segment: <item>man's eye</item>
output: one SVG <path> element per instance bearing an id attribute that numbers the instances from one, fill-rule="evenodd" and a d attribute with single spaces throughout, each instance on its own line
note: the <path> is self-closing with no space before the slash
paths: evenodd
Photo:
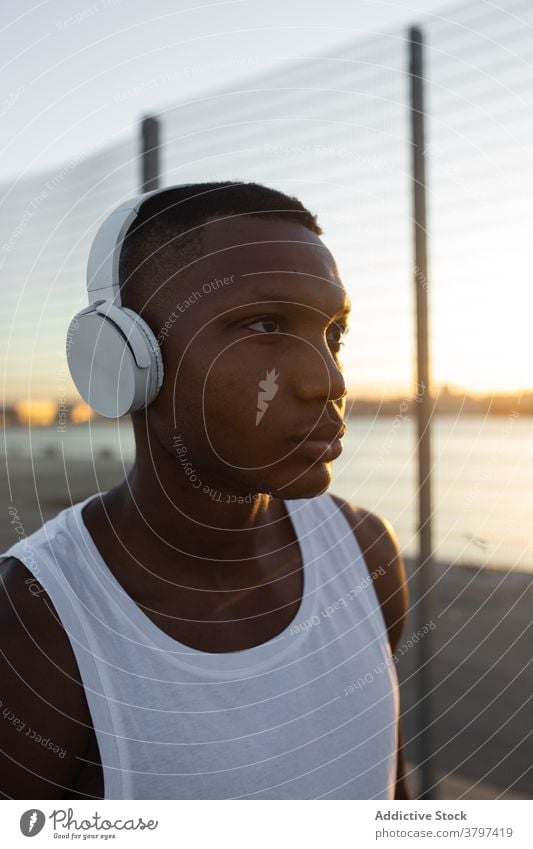
<path id="1" fill-rule="evenodd" d="M 347 325 L 343 325 L 335 324 L 333 327 L 331 332 L 338 336 L 332 340 L 330 344 L 338 351 L 346 344 L 342 341 L 342 337 L 346 335 L 349 331 L 349 327 Z"/>
<path id="2" fill-rule="evenodd" d="M 246 325 L 247 330 L 249 328 L 253 329 L 263 325 L 263 331 L 259 330 L 262 335 L 270 333 L 276 333 L 276 328 L 280 328 L 282 323 L 281 319 L 275 316 L 262 316 L 253 323 Z M 335 323 L 329 332 L 334 336 L 329 338 L 329 343 L 331 347 L 338 351 L 346 344 L 342 341 L 342 337 L 349 331 L 349 326 Z"/>
<path id="3" fill-rule="evenodd" d="M 278 327 L 280 326 L 280 321 L 278 318 L 270 316 L 265 316 L 256 320 L 254 323 L 247 325 L 247 328 L 253 328 L 258 325 L 274 325 Z M 267 329 L 263 332 L 268 333 L 274 333 L 276 329 Z"/>

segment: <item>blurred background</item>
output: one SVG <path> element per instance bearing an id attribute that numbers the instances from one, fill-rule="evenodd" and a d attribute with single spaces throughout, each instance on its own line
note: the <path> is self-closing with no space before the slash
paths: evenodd
<path id="1" fill-rule="evenodd" d="M 530 0 L 461 3 L 330 0 L 326 11 L 300 1 L 231 0 L 187 8 L 183 2 L 54 1 L 44 4 L 21 3 L 5 26 L 0 110 L 4 127 L 0 173 L 0 349 L 2 366 L 0 552 L 72 503 L 120 482 L 135 457 L 130 420 L 100 420 L 76 395 L 65 360 L 65 334 L 71 316 L 86 304 L 85 272 L 89 246 L 100 223 L 115 205 L 141 190 L 197 180 L 253 180 L 298 196 L 318 217 L 354 307 L 343 356 L 351 401 L 345 450 L 334 466 L 332 491 L 385 517 L 396 531 L 409 574 L 411 612 L 397 664 L 412 792 L 426 798 L 533 798 L 532 650 L 533 570 L 533 374 L 531 248 L 533 181 L 533 6 Z M 22 523 L 15 533 L 6 510 L 15 505 Z"/>

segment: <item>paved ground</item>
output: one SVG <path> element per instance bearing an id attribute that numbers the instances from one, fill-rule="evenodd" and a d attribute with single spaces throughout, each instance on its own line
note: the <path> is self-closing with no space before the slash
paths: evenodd
<path id="1" fill-rule="evenodd" d="M 429 618 L 438 626 L 422 639 L 430 640 L 431 714 L 431 750 L 438 777 L 441 772 L 471 783 L 480 780 L 497 788 L 496 797 L 504 789 L 533 799 L 533 575 L 443 566 L 435 566 Z M 418 761 L 418 712 L 420 705 L 416 687 L 417 670 L 421 663 L 422 646 L 420 642 L 399 659 L 397 667 L 401 685 L 401 701 L 410 761 Z M 406 640 L 419 629 L 416 578 L 410 577 L 411 615 L 402 640 Z M 413 564 L 407 564 L 409 574 L 413 577 Z M 447 783 L 446 794 L 455 785 Z"/>
<path id="2" fill-rule="evenodd" d="M 431 658 L 430 671 L 433 690 L 430 709 L 432 720 L 431 749 L 435 771 L 436 793 L 442 798 L 533 798 L 533 575 L 447 567 L 441 564 L 434 567 L 430 617 L 436 626 L 423 640 L 431 640 Z M 66 465 L 61 455 L 35 458 L 34 464 L 25 458 L 10 457 L 8 475 L 4 458 L 0 470 L 0 553 L 18 538 L 9 523 L 8 506 L 17 508 L 26 536 L 63 508 L 99 490 L 106 490 L 123 478 L 124 471 L 121 463 L 109 456 L 96 457 L 94 461 L 69 461 Z M 397 668 L 401 684 L 401 704 L 410 765 L 418 762 L 419 723 L 416 678 L 422 645 L 421 640 L 399 659 Z M 403 636 L 404 644 L 421 625 L 413 564 L 407 564 L 410 579 L 411 615 Z M 416 792 L 419 773 L 413 769 L 411 781 Z"/>

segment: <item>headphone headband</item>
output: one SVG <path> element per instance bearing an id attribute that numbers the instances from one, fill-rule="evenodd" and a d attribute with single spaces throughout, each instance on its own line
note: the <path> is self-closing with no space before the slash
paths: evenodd
<path id="1" fill-rule="evenodd" d="M 109 300 L 117 306 L 121 306 L 119 279 L 119 261 L 123 241 L 131 225 L 137 217 L 144 202 L 152 196 L 177 188 L 181 188 L 192 184 L 184 183 L 140 194 L 124 202 L 114 209 L 101 225 L 95 236 L 89 253 L 87 269 L 87 288 L 89 304 L 102 300 Z"/>
<path id="2" fill-rule="evenodd" d="M 186 183 L 140 194 L 122 203 L 111 212 L 98 229 L 90 250 L 87 269 L 87 288 L 89 304 L 72 319 L 67 336 L 67 359 L 72 378 L 82 398 L 95 410 L 105 417 L 114 418 L 145 408 L 156 398 L 163 382 L 164 366 L 158 342 L 150 326 L 137 314 L 121 304 L 119 273 L 119 262 L 123 242 L 128 230 L 137 217 L 145 200 L 155 195 L 193 184 Z"/>

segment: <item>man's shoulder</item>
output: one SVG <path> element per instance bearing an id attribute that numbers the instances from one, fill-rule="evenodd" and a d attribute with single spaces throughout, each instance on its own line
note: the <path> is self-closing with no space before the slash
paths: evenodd
<path id="1" fill-rule="evenodd" d="M 38 677 L 48 684 L 54 677 L 56 685 L 60 683 L 63 693 L 71 688 L 73 693 L 78 693 L 81 680 L 70 640 L 49 595 L 36 576 L 24 563 L 12 555 L 0 562 L 0 646 L 4 649 L 8 646 L 13 658 L 39 671 Z M 46 675 L 41 675 L 46 668 Z"/>
<path id="2" fill-rule="evenodd" d="M 392 651 L 396 649 L 407 619 L 409 599 L 406 571 L 396 535 L 390 523 L 381 516 L 338 496 L 329 493 L 349 523 L 364 558 L 375 588 L 387 627 Z"/>
<path id="3" fill-rule="evenodd" d="M 1 790 L 10 798 L 65 798 L 81 766 L 77 756 L 84 753 L 88 739 L 88 709 L 72 647 L 49 597 L 30 570 L 14 556 L 0 560 L 0 679 L 2 683 L 2 702 L 3 720 L 0 732 L 0 771 L 5 777 Z"/>
<path id="4" fill-rule="evenodd" d="M 0 639 L 4 645 L 9 644 L 16 655 L 21 657 L 26 656 L 39 661 L 39 667 L 46 666 L 46 661 L 50 662 L 49 675 L 55 675 L 62 679 L 65 687 L 65 677 L 77 685 L 80 681 L 79 671 L 70 640 L 50 596 L 39 579 L 39 570 L 30 569 L 23 561 L 14 556 L 5 556 L 0 561 Z"/>
<path id="5" fill-rule="evenodd" d="M 70 530 L 69 520 L 77 511 L 81 502 L 61 505 L 55 514 L 48 517 L 39 525 L 33 528 L 27 526 L 25 515 L 19 516 L 18 508 L 12 507 L 8 509 L 10 529 L 17 537 L 16 541 L 7 549 L 0 551 L 0 565 L 7 558 L 13 557 L 22 562 L 26 559 L 23 554 L 30 555 L 33 549 L 49 548 L 53 545 L 56 535 L 64 536 L 64 532 Z"/>

